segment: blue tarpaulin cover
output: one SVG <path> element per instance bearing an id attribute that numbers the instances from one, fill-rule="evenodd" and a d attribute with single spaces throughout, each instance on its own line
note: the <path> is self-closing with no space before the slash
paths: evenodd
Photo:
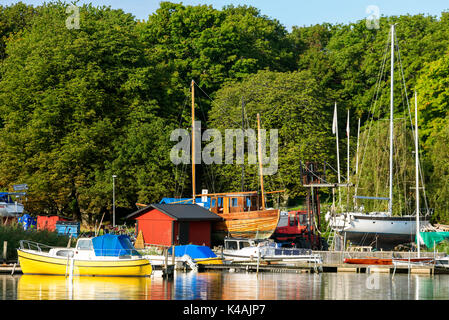
<path id="1" fill-rule="evenodd" d="M 92 238 L 92 242 L 96 257 L 97 256 L 111 256 L 134 255 L 140 255 L 133 246 L 129 237 L 125 235 L 117 235 L 108 234 Z"/>
<path id="2" fill-rule="evenodd" d="M 193 259 L 213 258 L 217 257 L 215 253 L 208 247 L 207 246 L 193 245 L 183 245 L 179 246 L 175 246 L 175 256 L 177 257 L 181 257 L 187 254 L 188 255 Z M 169 254 L 173 254 L 171 252 L 171 247 L 169 250 Z"/>
<path id="3" fill-rule="evenodd" d="M 37 219 L 27 214 L 22 215 L 24 216 L 18 218 L 18 223 L 23 225 L 24 230 L 33 229 L 33 228 L 36 229 L 37 227 Z"/>

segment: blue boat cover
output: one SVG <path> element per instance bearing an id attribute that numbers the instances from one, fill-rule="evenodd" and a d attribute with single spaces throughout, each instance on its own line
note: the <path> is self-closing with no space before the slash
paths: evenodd
<path id="1" fill-rule="evenodd" d="M 92 238 L 92 242 L 96 257 L 97 256 L 111 256 L 134 255 L 140 255 L 134 247 L 131 242 L 130 238 L 125 235 L 117 235 L 108 234 L 99 236 Z"/>
<path id="2" fill-rule="evenodd" d="M 37 220 L 36 218 L 31 216 L 28 214 L 24 214 L 24 215 L 18 218 L 18 223 L 21 224 L 22 224 L 24 230 L 33 229 L 33 228 L 36 229 L 37 227 Z"/>
<path id="3" fill-rule="evenodd" d="M 183 245 L 179 246 L 175 246 L 175 256 L 177 257 L 181 257 L 187 254 L 188 255 L 193 259 L 213 258 L 217 257 L 215 253 L 208 247 L 207 246 L 193 245 Z M 169 250 L 169 254 L 173 254 L 171 252 L 171 247 Z"/>
<path id="4" fill-rule="evenodd" d="M 187 204 L 191 204 L 193 203 L 191 198 L 168 198 L 164 197 L 160 202 L 160 204 L 168 204 L 172 203 Z M 196 204 L 200 205 L 207 209 L 210 209 L 210 199 L 208 196 L 206 202 L 202 202 L 201 199 L 201 197 L 197 197 L 195 203 L 196 201 Z"/>

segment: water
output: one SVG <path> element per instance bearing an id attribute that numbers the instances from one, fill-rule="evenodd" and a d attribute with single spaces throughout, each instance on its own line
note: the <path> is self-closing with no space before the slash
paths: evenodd
<path id="1" fill-rule="evenodd" d="M 67 278 L 60 276 L 20 275 L 0 275 L 0 300 L 434 300 L 449 299 L 449 275 L 418 275 L 396 274 L 393 279 L 391 274 L 338 273 L 307 274 L 275 273 L 239 273 L 221 272 L 177 273 L 173 280 L 164 280 L 160 273 L 156 272 L 153 276 L 148 278 L 118 277 L 74 277 L 72 284 Z"/>

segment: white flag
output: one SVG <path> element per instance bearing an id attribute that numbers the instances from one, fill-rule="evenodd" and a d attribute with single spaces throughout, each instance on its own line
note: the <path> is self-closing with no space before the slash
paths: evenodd
<path id="1" fill-rule="evenodd" d="M 349 120 L 350 120 L 349 113 L 349 108 L 348 111 L 347 123 L 346 132 L 348 138 L 350 133 L 350 129 Z"/>
<path id="2" fill-rule="evenodd" d="M 337 105 L 335 102 L 334 114 L 332 128 L 332 133 L 334 134 L 336 133 L 338 128 L 337 127 Z"/>

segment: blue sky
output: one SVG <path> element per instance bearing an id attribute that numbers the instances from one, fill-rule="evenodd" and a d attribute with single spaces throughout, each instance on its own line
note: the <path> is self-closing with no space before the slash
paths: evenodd
<path id="1" fill-rule="evenodd" d="M 389 16 L 392 15 L 420 14 L 418 13 L 429 14 L 435 16 L 440 16 L 441 12 L 449 10 L 449 0 L 443 0 L 332 0 L 189 0 L 179 1 L 173 0 L 170 2 L 181 3 L 188 5 L 206 4 L 211 5 L 216 8 L 221 8 L 225 5 L 231 4 L 236 5 L 250 5 L 259 8 L 262 14 L 280 21 L 283 25 L 289 29 L 293 26 L 307 26 L 313 24 L 326 22 L 333 23 L 345 23 L 354 22 L 368 17 L 371 13 L 366 12 L 368 6 L 377 6 L 381 15 Z M 138 19 L 145 19 L 159 7 L 159 0 L 81 0 L 77 3 L 90 3 L 101 6 L 104 5 L 122 9 L 126 12 L 132 13 Z M 39 0 L 22 0 L 24 3 L 36 5 L 42 4 L 45 1 Z M 9 5 L 18 1 L 0 0 L 0 4 L 4 4 Z"/>

